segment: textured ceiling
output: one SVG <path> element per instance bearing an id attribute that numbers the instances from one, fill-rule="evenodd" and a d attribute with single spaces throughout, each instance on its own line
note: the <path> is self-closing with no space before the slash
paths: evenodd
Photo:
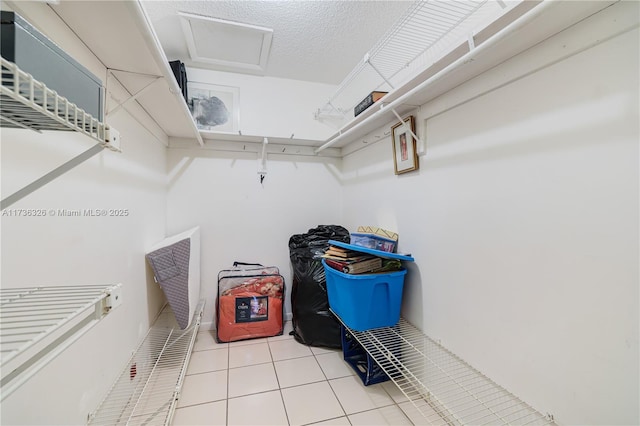
<path id="1" fill-rule="evenodd" d="M 189 66 L 203 67 L 207 65 L 191 63 L 178 12 L 186 12 L 248 24 L 273 28 L 273 38 L 265 75 L 275 77 L 335 84 L 339 84 L 386 31 L 396 22 L 413 2 L 408 1 L 237 1 L 142 1 L 147 13 L 169 60 L 180 59 Z"/>

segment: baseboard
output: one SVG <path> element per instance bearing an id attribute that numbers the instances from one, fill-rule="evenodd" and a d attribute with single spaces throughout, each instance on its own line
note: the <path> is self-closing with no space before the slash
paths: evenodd
<path id="1" fill-rule="evenodd" d="M 200 331 L 204 331 L 215 330 L 215 323 L 211 321 L 209 322 L 201 322 L 199 329 Z"/>
<path id="2" fill-rule="evenodd" d="M 199 329 L 201 331 L 206 331 L 215 330 L 215 322 L 211 321 L 207 322 L 201 322 Z M 285 321 L 291 321 L 292 319 L 292 313 L 285 313 L 284 317 Z"/>

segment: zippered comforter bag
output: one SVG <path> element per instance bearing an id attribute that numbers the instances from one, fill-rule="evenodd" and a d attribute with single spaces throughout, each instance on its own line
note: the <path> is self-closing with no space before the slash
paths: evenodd
<path id="1" fill-rule="evenodd" d="M 257 264 L 250 264 L 235 262 L 233 268 L 220 271 L 218 275 L 218 296 L 216 306 L 216 338 L 219 343 L 282 335 L 284 328 L 283 315 L 285 287 L 284 279 L 276 266 L 267 267 Z"/>

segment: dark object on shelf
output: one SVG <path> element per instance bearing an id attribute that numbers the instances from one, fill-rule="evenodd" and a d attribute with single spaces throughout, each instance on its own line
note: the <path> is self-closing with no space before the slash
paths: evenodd
<path id="1" fill-rule="evenodd" d="M 358 103 L 354 109 L 354 116 L 357 116 L 368 108 L 387 94 L 389 92 L 373 91 L 365 98 L 359 103 Z"/>
<path id="2" fill-rule="evenodd" d="M 284 330 L 284 323 L 283 319 L 285 286 L 284 277 L 280 275 L 278 267 L 274 266 L 265 267 L 260 264 L 250 263 L 234 262 L 233 268 L 220 271 L 218 275 L 218 296 L 216 302 L 216 340 L 220 343 L 232 342 L 242 340 L 282 335 Z"/>
<path id="3" fill-rule="evenodd" d="M 342 325 L 340 327 L 343 355 L 345 361 L 350 365 L 360 378 L 365 386 L 390 380 L 388 376 L 378 365 L 374 360 Z"/>
<path id="4" fill-rule="evenodd" d="M 187 84 L 188 82 L 185 65 L 180 60 L 169 61 L 173 73 L 180 88 L 183 96 L 186 102 L 188 102 L 188 97 Z"/>
<path id="5" fill-rule="evenodd" d="M 326 289 L 325 271 L 321 262 L 322 256 L 329 245 L 328 240 L 337 240 L 347 243 L 350 239 L 350 235 L 347 229 L 336 225 L 321 225 L 303 234 L 293 235 L 289 241 L 290 257 L 293 275 L 293 280 L 291 296 L 293 335 L 298 342 L 312 346 L 321 346 L 333 348 L 341 348 L 340 329 L 340 324 L 329 311 L 328 299 Z"/>
<path id="6" fill-rule="evenodd" d="M 23 71 L 32 75 L 34 79 L 43 83 L 50 89 L 55 91 L 98 120 L 103 122 L 103 90 L 101 81 L 49 39 L 16 13 L 9 11 L 1 11 L 0 52 L 2 57 L 15 64 Z M 3 122 L 3 126 L 11 127 L 10 123 Z"/>

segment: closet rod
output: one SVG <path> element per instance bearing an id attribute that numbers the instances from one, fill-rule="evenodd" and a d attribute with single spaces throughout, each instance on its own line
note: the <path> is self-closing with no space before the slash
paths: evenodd
<path id="1" fill-rule="evenodd" d="M 525 7 L 529 8 L 524 13 L 484 42 L 478 45 L 472 50 L 463 55 L 429 78 L 413 88 L 395 100 L 387 104 L 382 103 L 376 112 L 347 130 L 335 136 L 314 151 L 317 153 L 332 146 L 343 139 L 370 122 L 383 117 L 390 109 L 396 108 L 409 101 L 411 97 L 423 91 L 436 82 L 468 62 L 474 61 L 476 56 L 491 48 L 497 43 L 508 37 L 515 31 L 519 29 L 546 11 L 548 7 L 556 2 L 545 1 L 541 4 L 534 2 L 521 3 L 518 7 Z M 463 44 L 467 45 L 466 40 Z"/>

